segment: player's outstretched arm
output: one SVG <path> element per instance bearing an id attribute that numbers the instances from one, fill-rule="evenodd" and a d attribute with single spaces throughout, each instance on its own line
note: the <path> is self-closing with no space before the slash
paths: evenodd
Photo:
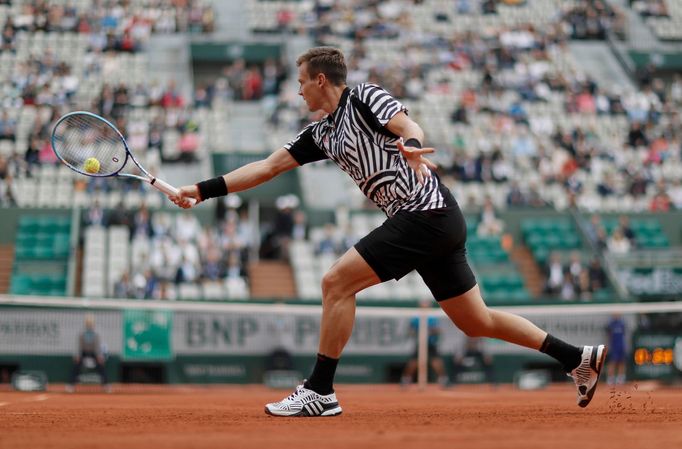
<path id="1" fill-rule="evenodd" d="M 192 207 L 188 199 L 194 198 L 197 204 L 207 199 L 225 195 L 229 192 L 237 192 L 250 189 L 268 181 L 278 175 L 297 167 L 298 163 L 285 148 L 280 148 L 271 154 L 268 158 L 250 163 L 234 170 L 222 176 L 191 185 L 180 187 L 178 196 L 169 198 L 177 205 L 186 209 Z"/>

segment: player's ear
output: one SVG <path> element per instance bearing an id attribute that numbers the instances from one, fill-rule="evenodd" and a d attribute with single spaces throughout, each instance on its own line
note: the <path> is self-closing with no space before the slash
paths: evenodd
<path id="1" fill-rule="evenodd" d="M 317 76 L 317 82 L 319 87 L 323 87 L 326 83 L 327 82 L 326 75 L 323 73 L 319 73 Z"/>

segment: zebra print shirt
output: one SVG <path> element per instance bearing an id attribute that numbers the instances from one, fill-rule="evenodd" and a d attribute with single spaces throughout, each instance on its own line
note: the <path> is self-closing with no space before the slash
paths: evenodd
<path id="1" fill-rule="evenodd" d="M 329 158 L 349 175 L 367 197 L 386 213 L 389 217 L 402 210 L 409 211 L 427 210 L 445 207 L 446 203 L 440 188 L 438 177 L 434 176 L 425 179 L 424 185 L 420 185 L 415 174 L 397 148 L 398 137 L 384 127 L 393 116 L 402 111 L 407 112 L 405 107 L 382 88 L 374 84 L 364 83 L 352 89 L 346 88 L 335 111 L 319 121 L 311 123 L 299 133 L 297 137 L 284 146 L 300 165 Z"/>

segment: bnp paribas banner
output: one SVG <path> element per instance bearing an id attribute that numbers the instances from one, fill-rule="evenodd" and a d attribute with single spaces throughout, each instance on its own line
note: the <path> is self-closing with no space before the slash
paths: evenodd
<path id="1" fill-rule="evenodd" d="M 284 347 L 294 354 L 314 354 L 318 346 L 320 314 L 302 315 L 268 313 L 200 312 L 130 311 L 94 311 L 96 329 L 108 351 L 128 360 L 168 360 L 177 355 L 266 355 L 277 347 Z M 78 310 L 64 310 L 29 308 L 0 308 L 0 354 L 72 354 L 76 352 L 78 335 L 83 329 L 86 312 Z M 345 354 L 370 355 L 406 355 L 415 349 L 415 340 L 410 317 L 372 317 L 359 315 Z M 609 318 L 609 314 L 577 315 L 555 315 L 528 317 L 545 330 L 576 345 L 593 344 L 606 341 L 605 328 Z M 448 353 L 460 350 L 465 336 L 443 315 L 440 319 L 441 334 L 440 347 L 443 352 Z M 491 354 L 510 354 L 533 351 L 491 339 L 486 343 Z M 635 327 L 635 323 L 627 319 L 628 337 Z"/>
<path id="2" fill-rule="evenodd" d="M 255 314 L 220 313 L 192 313 L 176 312 L 174 319 L 173 346 L 177 354 L 227 354 L 244 355 L 267 354 L 277 347 L 283 347 L 295 354 L 309 354 L 317 351 L 320 315 L 279 315 L 263 313 Z M 345 354 L 359 354 L 396 355 L 408 353 L 416 348 L 414 334 L 411 330 L 412 318 L 358 316 Z M 577 315 L 564 314 L 528 317 L 546 331 L 577 345 L 594 344 L 604 342 L 606 337 L 605 328 L 610 318 L 609 314 Z M 444 315 L 440 320 L 441 335 L 439 348 L 446 353 L 454 352 L 463 346 L 464 336 Z M 534 351 L 499 341 L 487 341 L 487 349 L 493 354 L 509 354 Z M 634 330 L 635 322 L 626 318 L 628 335 Z"/>

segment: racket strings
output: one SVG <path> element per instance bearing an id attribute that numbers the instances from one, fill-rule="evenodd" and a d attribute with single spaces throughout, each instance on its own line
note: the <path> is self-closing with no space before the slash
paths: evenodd
<path id="1" fill-rule="evenodd" d="M 89 175 L 108 176 L 119 172 L 125 164 L 127 152 L 124 142 L 116 130 L 100 118 L 86 114 L 74 114 L 67 117 L 58 124 L 54 131 L 54 149 L 61 159 L 77 171 Z M 86 173 L 85 162 L 92 157 L 99 161 L 99 171 L 95 173 Z"/>

